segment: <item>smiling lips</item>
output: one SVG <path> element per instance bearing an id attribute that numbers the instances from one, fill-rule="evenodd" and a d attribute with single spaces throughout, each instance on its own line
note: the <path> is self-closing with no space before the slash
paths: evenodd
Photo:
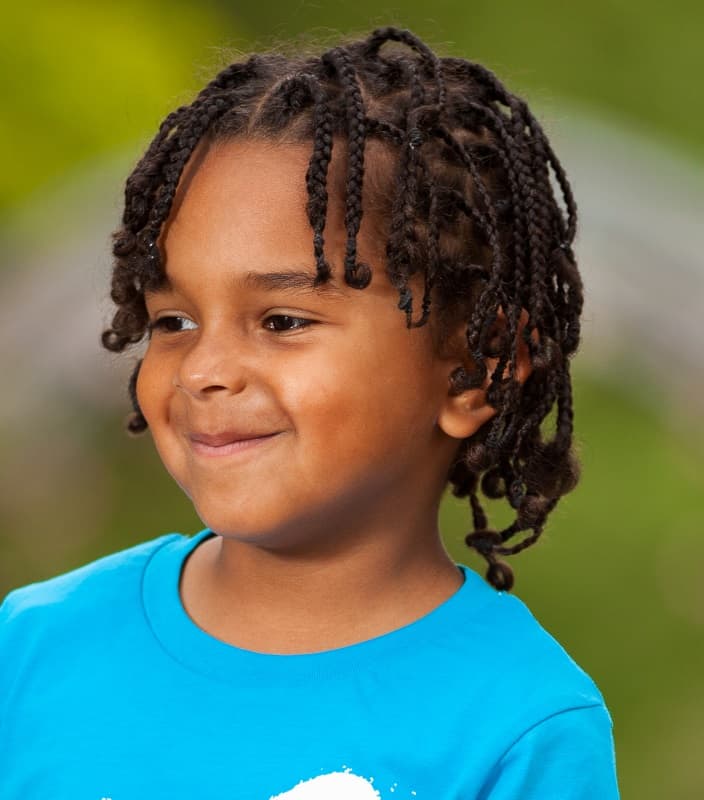
<path id="1" fill-rule="evenodd" d="M 224 456 L 251 449 L 275 437 L 279 432 L 269 434 L 249 433 L 234 431 L 227 431 L 217 434 L 193 433 L 188 436 L 194 452 L 201 455 L 212 456 Z"/>

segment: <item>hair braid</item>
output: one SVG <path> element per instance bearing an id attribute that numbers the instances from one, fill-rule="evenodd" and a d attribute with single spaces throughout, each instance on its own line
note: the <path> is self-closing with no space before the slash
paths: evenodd
<path id="1" fill-rule="evenodd" d="M 514 278 L 516 282 L 516 295 L 523 301 L 523 287 L 528 277 L 525 257 L 527 230 L 526 220 L 527 211 L 523 204 L 515 201 L 521 193 L 516 169 L 520 159 L 520 150 L 513 137 L 508 131 L 502 113 L 490 106 L 483 106 L 477 103 L 470 103 L 471 107 L 499 136 L 504 147 L 496 149 L 505 169 L 514 202 L 512 210 L 515 216 L 515 223 L 513 227 L 513 248 Z M 492 92 L 494 99 L 500 101 L 510 108 L 512 99 L 492 72 L 479 64 L 469 64 L 469 71 L 488 89 Z M 517 324 L 519 307 L 517 303 L 509 313 L 510 326 L 509 331 L 513 341 Z M 530 325 L 524 328 L 524 339 L 531 349 L 531 356 L 533 343 L 530 337 Z M 511 377 L 515 366 L 515 359 L 512 358 Z"/>
<path id="2" fill-rule="evenodd" d="M 515 139 L 523 145 L 519 150 L 519 166 L 520 184 L 524 192 L 531 266 L 530 283 L 530 302 L 535 324 L 543 332 L 542 343 L 543 347 L 547 334 L 556 339 L 555 316 L 549 293 L 541 290 L 547 285 L 547 244 L 550 234 L 546 218 L 544 204 L 540 201 L 543 194 L 538 186 L 534 160 L 529 148 L 532 141 L 525 137 L 526 120 L 522 109 L 526 106 L 522 102 L 512 101 L 512 125 Z"/>
<path id="3" fill-rule="evenodd" d="M 382 45 L 388 41 L 396 41 L 404 44 L 418 53 L 422 57 L 423 62 L 431 66 L 433 77 L 436 83 L 436 105 L 441 106 L 445 105 L 446 89 L 442 71 L 442 64 L 440 60 L 426 44 L 408 30 L 401 30 L 391 27 L 387 27 L 376 30 L 368 37 L 364 53 L 367 58 L 373 58 L 377 56 Z"/>
<path id="4" fill-rule="evenodd" d="M 285 78 L 282 87 L 285 92 L 301 86 L 305 87 L 313 99 L 315 105 L 313 151 L 306 174 L 306 183 L 309 199 L 307 206 L 307 214 L 314 233 L 313 241 L 316 266 L 316 283 L 320 284 L 328 280 L 331 274 L 331 269 L 324 257 L 324 241 L 323 232 L 325 227 L 328 201 L 327 182 L 327 174 L 332 155 L 333 141 L 333 116 L 329 108 L 325 92 L 317 78 L 310 74 L 305 73 Z M 294 103 L 295 110 L 299 110 L 298 106 Z"/>
<path id="5" fill-rule="evenodd" d="M 412 327 L 413 297 L 409 285 L 410 278 L 413 273 L 413 250 L 417 245 L 418 238 L 415 228 L 417 195 L 420 168 L 420 155 L 419 150 L 423 143 L 421 134 L 417 127 L 408 127 L 408 123 L 404 134 L 398 179 L 398 188 L 392 213 L 391 227 L 386 249 L 392 283 L 399 291 L 398 308 L 405 312 L 408 328 Z"/>
<path id="6" fill-rule="evenodd" d="M 223 97 L 211 96 L 203 108 L 197 108 L 191 120 L 190 127 L 177 134 L 177 148 L 170 154 L 169 161 L 164 170 L 164 182 L 160 193 L 152 208 L 145 232 L 148 244 L 155 251 L 151 256 L 151 269 L 156 276 L 161 265 L 156 244 L 160 228 L 168 216 L 175 196 L 177 185 L 184 167 L 204 134 L 218 116 L 222 115 L 229 105 Z"/>
<path id="7" fill-rule="evenodd" d="M 481 308 L 496 298 L 502 278 L 502 260 L 497 228 L 497 218 L 493 203 L 471 156 L 463 146 L 442 126 L 438 125 L 434 131 L 468 169 L 474 181 L 474 186 L 482 201 L 487 227 L 487 233 L 492 253 L 492 261 L 490 279 L 483 288 L 476 305 Z M 495 313 L 482 319 L 479 315 L 476 315 L 467 328 L 467 340 L 469 349 L 474 359 L 478 374 L 474 379 L 480 386 L 484 382 L 487 372 L 483 354 L 486 336 L 490 327 L 496 320 Z M 497 369 L 492 376 L 492 386 L 501 378 Z"/>
<path id="8" fill-rule="evenodd" d="M 412 327 L 420 327 L 425 324 L 429 317 L 432 297 L 431 292 L 440 264 L 440 239 L 438 205 L 438 192 L 436 184 L 431 177 L 428 181 L 430 197 L 428 220 L 428 264 L 425 275 L 424 290 L 421 306 L 421 317 L 416 321 L 411 323 Z M 421 171 L 425 173 L 424 163 L 420 161 Z"/>
<path id="9" fill-rule="evenodd" d="M 560 231 L 562 235 L 561 244 L 571 244 L 575 238 L 577 219 L 577 208 L 570 185 L 563 168 L 556 156 L 541 126 L 528 107 L 524 105 L 523 110 L 529 128 L 535 140 L 540 142 L 540 148 L 554 172 L 563 195 L 568 215 L 566 227 L 561 213 L 556 218 L 560 224 Z"/>
<path id="10" fill-rule="evenodd" d="M 504 147 L 496 150 L 506 173 L 511 193 L 514 198 L 519 196 L 519 185 L 515 166 L 517 162 L 516 146 L 502 119 L 502 114 L 475 104 L 471 105 L 500 137 Z M 526 230 L 525 210 L 521 204 L 514 201 L 512 210 L 515 216 L 515 222 L 512 233 L 512 254 L 513 273 L 516 289 L 516 294 L 523 303 L 524 295 L 523 288 L 527 278 L 526 261 L 524 257 Z M 509 311 L 510 328 L 509 332 L 513 340 L 516 330 L 517 320 L 520 310 L 519 304 L 515 304 Z M 512 377 L 516 361 L 512 359 L 511 375 Z"/>
<path id="11" fill-rule="evenodd" d="M 360 289 L 365 288 L 371 280 L 371 271 L 367 264 L 357 263 L 356 238 L 360 227 L 362 215 L 362 185 L 364 170 L 364 148 L 366 133 L 366 117 L 363 99 L 350 54 L 342 48 L 335 48 L 322 56 L 323 63 L 332 65 L 338 72 L 347 103 L 349 145 L 348 150 L 348 177 L 346 199 L 345 224 L 348 235 L 345 262 L 345 280 L 348 285 Z"/>

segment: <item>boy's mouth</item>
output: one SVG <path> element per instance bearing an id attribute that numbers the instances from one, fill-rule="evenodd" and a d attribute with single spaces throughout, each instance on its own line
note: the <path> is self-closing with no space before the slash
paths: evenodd
<path id="1" fill-rule="evenodd" d="M 192 433 L 188 436 L 192 449 L 197 454 L 209 456 L 224 456 L 251 449 L 277 436 L 281 432 L 267 433 L 261 433 L 237 431 L 227 431 L 216 434 Z"/>

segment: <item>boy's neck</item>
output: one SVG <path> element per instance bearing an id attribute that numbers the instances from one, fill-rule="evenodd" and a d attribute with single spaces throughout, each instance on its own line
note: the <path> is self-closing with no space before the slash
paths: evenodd
<path id="1" fill-rule="evenodd" d="M 445 551 L 436 528 L 433 535 L 404 536 L 405 543 L 388 534 L 370 539 L 373 544 L 359 546 L 343 557 L 325 561 L 287 559 L 247 543 L 219 536 L 207 540 L 195 549 L 184 565 L 180 583 L 181 598 L 186 611 L 196 624 L 212 636 L 240 648 L 266 653 L 291 654 L 336 649 L 379 636 L 414 622 L 451 597 L 463 583 L 462 574 Z"/>

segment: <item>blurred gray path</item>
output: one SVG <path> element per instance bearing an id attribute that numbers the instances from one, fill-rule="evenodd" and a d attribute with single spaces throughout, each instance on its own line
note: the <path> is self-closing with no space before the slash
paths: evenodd
<path id="1" fill-rule="evenodd" d="M 704 170 L 616 127 L 561 108 L 559 117 L 543 116 L 545 128 L 571 181 L 579 205 L 580 221 L 576 249 L 586 288 L 582 346 L 576 362 L 616 375 L 627 368 L 644 372 L 684 415 L 697 414 L 704 391 L 704 370 L 702 324 L 704 317 L 704 273 L 702 223 L 704 216 Z M 99 335 L 111 316 L 108 288 L 110 233 L 120 221 L 122 187 L 135 158 L 134 152 L 88 170 L 73 183 L 25 210 L 16 222 L 16 233 L 2 235 L 5 264 L 0 272 L 0 363 L 4 377 L 0 400 L 0 426 L 22 425 L 57 410 L 62 402 L 129 411 L 125 388 L 127 374 L 139 351 L 118 358 L 99 346 Z"/>
<path id="2" fill-rule="evenodd" d="M 591 367 L 617 377 L 622 369 L 625 381 L 633 377 L 626 371 L 641 372 L 672 402 L 674 413 L 700 420 L 704 394 L 703 322 L 704 314 L 704 165 L 688 162 L 655 145 L 604 123 L 571 117 L 560 122 L 555 132 L 556 150 L 571 179 L 580 212 L 577 253 L 585 284 L 582 357 Z"/>

